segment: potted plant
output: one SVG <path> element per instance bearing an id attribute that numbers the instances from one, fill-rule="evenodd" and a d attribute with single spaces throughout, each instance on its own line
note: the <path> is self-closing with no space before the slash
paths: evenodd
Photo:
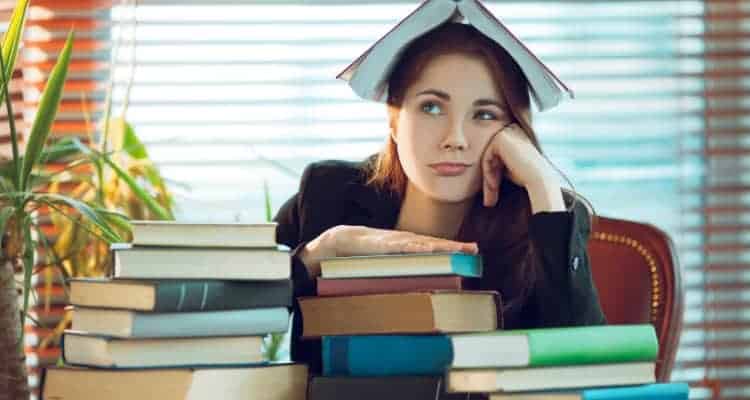
<path id="1" fill-rule="evenodd" d="M 23 336 L 22 321 L 28 307 L 29 289 L 36 247 L 39 243 L 40 230 L 35 219 L 35 211 L 42 207 L 69 217 L 90 233 L 108 242 L 118 242 L 122 239 L 111 226 L 124 224 L 124 216 L 74 198 L 41 190 L 38 184 L 39 175 L 35 174 L 36 167 L 46 160 L 71 150 L 66 143 L 47 145 L 47 139 L 59 105 L 71 57 L 74 32 L 70 32 L 64 46 L 44 88 L 37 112 L 30 130 L 24 154 L 20 154 L 18 137 L 13 118 L 9 118 L 12 152 L 12 159 L 0 165 L 0 270 L 0 358 L 0 365 L 4 368 L 0 376 L 0 384 L 6 389 L 0 392 L 0 399 L 27 399 L 29 394 L 23 349 Z M 8 108 L 8 115 L 13 115 L 11 102 L 8 95 L 8 84 L 14 67 L 28 6 L 28 0 L 19 0 L 12 14 L 8 29 L 3 38 L 0 54 L 0 104 Z M 14 272 L 18 269 L 22 270 L 24 277 L 23 305 L 20 310 Z"/>

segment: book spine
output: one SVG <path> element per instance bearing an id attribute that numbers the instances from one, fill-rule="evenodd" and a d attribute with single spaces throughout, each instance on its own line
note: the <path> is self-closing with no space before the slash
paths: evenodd
<path id="1" fill-rule="evenodd" d="M 467 283 L 465 279 L 455 276 L 436 276 L 432 277 L 385 278 L 363 278 L 341 279 L 331 279 L 317 278 L 317 294 L 320 296 L 339 296 L 373 294 L 400 293 L 440 290 L 462 290 L 467 287 Z"/>
<path id="2" fill-rule="evenodd" d="M 338 375 L 364 377 L 413 375 L 440 375 L 448 368 L 453 358 L 452 343 L 446 335 L 424 336 L 409 336 L 405 335 L 383 336 L 367 336 L 324 336 L 322 342 L 323 376 L 336 376 Z"/>
<path id="3" fill-rule="evenodd" d="M 259 282 L 223 281 L 217 280 L 199 280 L 195 281 L 160 281 L 156 286 L 156 302 L 153 312 L 184 312 L 246 309 L 280 307 L 291 307 L 292 299 L 292 287 L 291 280 Z"/>
<path id="4" fill-rule="evenodd" d="M 594 389 L 582 390 L 582 400 L 647 400 L 651 399 L 668 400 L 687 400 L 689 397 L 689 387 L 687 383 L 661 383 L 657 384 L 652 384 L 628 387 Z"/>
<path id="5" fill-rule="evenodd" d="M 451 263 L 452 271 L 459 276 L 470 277 L 474 277 L 478 278 L 482 276 L 482 259 L 480 255 L 466 254 L 453 254 L 451 257 Z"/>
<path id="6" fill-rule="evenodd" d="M 656 359 L 658 351 L 658 342 L 652 325 L 637 325 L 619 326 L 614 325 L 591 328 L 536 330 L 528 330 L 530 357 L 530 366 L 561 366 L 566 365 L 652 361 Z"/>

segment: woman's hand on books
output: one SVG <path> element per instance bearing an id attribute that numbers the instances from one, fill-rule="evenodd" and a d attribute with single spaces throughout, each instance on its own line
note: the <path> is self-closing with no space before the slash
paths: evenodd
<path id="1" fill-rule="evenodd" d="M 299 256 L 312 276 L 318 276 L 320 272 L 320 261 L 326 258 L 365 255 L 402 253 L 461 252 L 472 254 L 478 254 L 478 248 L 476 243 L 461 242 L 440 238 L 416 234 L 411 232 L 373 228 L 364 226 L 339 225 L 327 230 L 305 246 Z"/>

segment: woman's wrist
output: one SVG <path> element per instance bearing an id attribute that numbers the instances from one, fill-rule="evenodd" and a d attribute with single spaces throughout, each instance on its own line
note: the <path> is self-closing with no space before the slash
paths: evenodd
<path id="1" fill-rule="evenodd" d="M 547 211 L 547 212 L 564 211 L 566 210 L 561 187 L 555 178 L 550 177 L 545 179 L 536 180 L 531 184 L 526 187 L 530 200 L 532 210 L 532 214 Z"/>

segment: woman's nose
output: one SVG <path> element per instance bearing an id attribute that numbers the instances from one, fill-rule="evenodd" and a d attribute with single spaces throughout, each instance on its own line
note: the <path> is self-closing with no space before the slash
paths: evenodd
<path id="1" fill-rule="evenodd" d="M 441 148 L 448 150 L 464 150 L 468 147 L 468 143 L 465 136 L 463 127 L 461 123 L 455 123 L 450 126 L 442 143 L 441 144 Z"/>

